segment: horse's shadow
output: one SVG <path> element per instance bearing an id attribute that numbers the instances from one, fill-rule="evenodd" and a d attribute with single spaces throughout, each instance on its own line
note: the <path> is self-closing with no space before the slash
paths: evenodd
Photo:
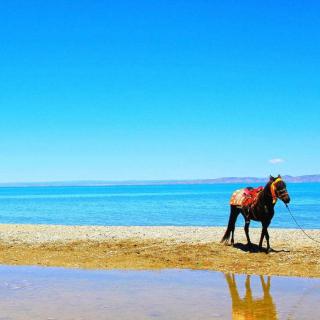
<path id="1" fill-rule="evenodd" d="M 253 244 L 253 242 L 251 245 L 240 243 L 236 243 L 232 246 L 235 248 L 241 250 L 245 252 L 254 253 L 259 253 L 263 252 L 268 253 L 276 253 L 287 252 L 285 253 L 291 252 L 288 250 L 277 250 L 270 248 L 268 252 L 266 249 L 267 248 L 262 248 L 262 251 L 257 244 Z"/>

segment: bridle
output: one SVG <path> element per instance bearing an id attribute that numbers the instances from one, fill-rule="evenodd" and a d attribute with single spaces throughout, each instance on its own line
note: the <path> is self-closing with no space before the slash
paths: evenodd
<path id="1" fill-rule="evenodd" d="M 276 203 L 278 198 L 282 200 L 282 202 L 285 197 L 288 197 L 288 193 L 285 187 L 281 189 L 278 190 L 277 187 L 277 183 L 284 180 L 280 179 L 282 178 L 277 178 L 276 180 L 272 182 L 271 186 L 270 190 L 271 188 L 272 201 L 274 205 Z"/>

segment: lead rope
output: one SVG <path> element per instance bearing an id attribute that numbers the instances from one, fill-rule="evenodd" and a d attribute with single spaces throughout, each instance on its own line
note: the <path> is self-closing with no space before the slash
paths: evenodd
<path id="1" fill-rule="evenodd" d="M 291 216 L 296 224 L 305 235 L 311 240 L 320 244 L 320 240 L 319 242 L 317 239 L 315 239 L 305 232 L 306 231 L 302 228 L 293 215 L 288 205 L 289 204 L 285 204 L 285 205 L 287 208 Z"/>

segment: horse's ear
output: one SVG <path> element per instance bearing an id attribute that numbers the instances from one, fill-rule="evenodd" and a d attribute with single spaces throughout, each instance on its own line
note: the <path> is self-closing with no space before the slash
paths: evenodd
<path id="1" fill-rule="evenodd" d="M 275 181 L 275 179 L 271 174 L 270 177 L 270 181 Z"/>

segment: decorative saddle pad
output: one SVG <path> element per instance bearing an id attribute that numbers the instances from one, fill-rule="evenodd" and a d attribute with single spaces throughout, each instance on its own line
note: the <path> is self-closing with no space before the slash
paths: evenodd
<path id="1" fill-rule="evenodd" d="M 248 206 L 252 204 L 256 199 L 258 195 L 263 189 L 263 187 L 259 187 L 257 188 L 245 188 L 236 190 L 232 195 L 230 201 L 230 205 L 241 206 Z"/>

